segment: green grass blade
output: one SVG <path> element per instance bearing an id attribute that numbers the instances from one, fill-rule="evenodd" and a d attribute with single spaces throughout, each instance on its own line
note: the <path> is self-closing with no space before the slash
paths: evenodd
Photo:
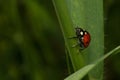
<path id="1" fill-rule="evenodd" d="M 90 71 L 102 61 L 106 58 L 113 54 L 119 53 L 120 51 L 120 46 L 117 47 L 111 51 L 109 52 L 105 55 L 96 61 L 91 64 L 88 65 L 77 71 L 65 79 L 63 80 L 81 80 L 87 73 L 88 75 L 89 70 Z"/>
<path id="2" fill-rule="evenodd" d="M 103 1 L 101 0 L 67 0 L 69 6 L 69 10 L 71 14 L 71 16 L 73 23 L 75 26 L 75 27 L 77 26 L 82 27 L 82 28 L 87 30 L 90 33 L 91 37 L 91 42 L 88 48 L 87 48 L 83 51 L 82 52 L 83 56 L 84 55 L 86 63 L 88 64 L 93 62 L 99 58 L 103 56 L 104 52 L 104 34 L 103 17 Z M 101 80 L 103 76 L 103 62 L 102 61 L 101 63 L 89 73 L 89 76 L 90 80 L 94 80 L 93 79 L 97 80 Z"/>
<path id="3" fill-rule="evenodd" d="M 65 41 L 69 54 L 70 52 L 70 57 L 75 71 L 76 70 L 79 69 L 81 65 L 81 63 L 86 61 L 87 65 L 88 64 L 92 63 L 98 59 L 103 56 L 104 52 L 104 35 L 103 18 L 103 4 L 102 0 L 89 0 L 91 1 L 85 0 L 65 0 L 67 1 L 59 0 L 53 0 L 56 10 L 61 26 L 62 31 L 64 36 Z M 79 54 L 76 54 L 77 49 L 73 49 L 69 46 L 75 45 L 72 43 L 76 43 L 74 41 L 72 42 L 66 38 L 74 34 L 73 30 L 71 22 L 72 23 L 73 21 L 74 27 L 78 26 L 82 28 L 87 30 L 91 35 L 91 42 L 88 48 L 84 50 L 81 52 L 79 52 L 83 54 L 79 56 L 77 55 Z M 103 62 L 100 63 L 100 64 L 89 73 L 89 79 L 91 80 L 93 79 L 98 80 L 102 80 L 103 76 Z M 72 18 L 72 22 L 71 20 Z"/>
<path id="4" fill-rule="evenodd" d="M 61 29 L 64 37 L 66 47 L 70 56 L 71 61 L 73 66 L 73 68 L 75 71 L 81 68 L 82 66 L 83 68 L 84 63 L 83 58 L 81 54 L 79 54 L 79 50 L 80 49 L 71 47 L 77 43 L 75 40 L 72 40 L 68 38 L 74 36 L 75 36 L 74 28 L 72 24 L 71 18 L 70 17 L 70 13 L 68 12 L 68 8 L 67 4 L 65 0 L 53 0 L 53 3 L 58 17 L 60 25 L 61 25 Z"/>

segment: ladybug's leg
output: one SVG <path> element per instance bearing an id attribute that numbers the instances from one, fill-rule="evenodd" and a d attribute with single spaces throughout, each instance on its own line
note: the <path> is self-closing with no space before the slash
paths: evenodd
<path id="1" fill-rule="evenodd" d="M 76 44 L 72 46 L 73 48 L 79 46 L 79 42 L 78 44 Z"/>
<path id="2" fill-rule="evenodd" d="M 79 42 L 71 47 L 74 47 L 72 48 L 79 46 L 80 46 L 80 49 L 84 49 L 84 45 L 83 45 Z"/>
<path id="3" fill-rule="evenodd" d="M 79 46 L 81 44 L 78 40 L 78 43 L 72 46 L 73 48 Z"/>
<path id="4" fill-rule="evenodd" d="M 75 36 L 73 37 L 69 37 L 69 39 L 75 39 L 79 37 Z"/>

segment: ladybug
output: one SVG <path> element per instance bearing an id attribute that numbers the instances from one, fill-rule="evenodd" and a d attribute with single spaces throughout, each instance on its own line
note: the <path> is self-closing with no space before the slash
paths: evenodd
<path id="1" fill-rule="evenodd" d="M 76 37 L 73 37 L 78 39 L 78 44 L 76 45 L 74 45 L 74 47 L 78 45 L 82 48 L 80 49 L 84 49 L 88 47 L 91 40 L 91 39 L 90 35 L 88 31 L 84 30 L 81 28 L 77 28 L 79 27 L 75 28 L 76 33 Z"/>

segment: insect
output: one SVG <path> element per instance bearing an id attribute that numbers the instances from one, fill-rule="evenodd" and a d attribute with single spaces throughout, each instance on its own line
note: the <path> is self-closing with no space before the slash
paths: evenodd
<path id="1" fill-rule="evenodd" d="M 84 49 L 88 47 L 91 40 L 91 39 L 90 35 L 88 31 L 84 30 L 81 28 L 77 28 L 79 27 L 75 28 L 76 34 L 76 36 L 72 38 L 77 38 L 78 39 L 78 43 L 77 44 L 72 47 L 74 47 L 78 45 L 79 45 L 81 49 Z"/>

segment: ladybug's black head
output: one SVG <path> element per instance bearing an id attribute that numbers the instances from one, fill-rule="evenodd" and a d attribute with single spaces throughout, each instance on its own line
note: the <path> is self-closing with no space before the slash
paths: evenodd
<path id="1" fill-rule="evenodd" d="M 77 37 L 82 37 L 84 34 L 84 30 L 81 28 L 77 28 L 79 27 L 75 28 L 76 29 L 76 33 Z"/>

